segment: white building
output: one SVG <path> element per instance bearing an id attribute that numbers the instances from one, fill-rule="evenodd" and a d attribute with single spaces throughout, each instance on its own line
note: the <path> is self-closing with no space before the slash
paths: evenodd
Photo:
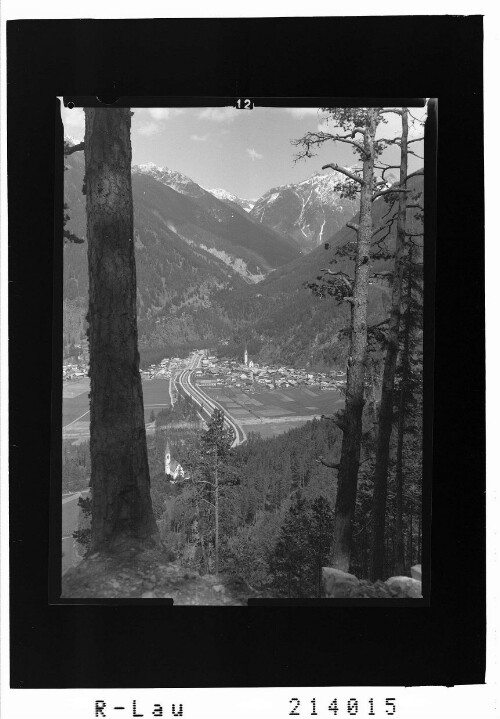
<path id="1" fill-rule="evenodd" d="M 181 465 L 174 459 L 171 456 L 170 446 L 168 442 L 167 443 L 165 453 L 165 475 L 170 478 L 170 483 L 175 483 L 179 478 L 183 479 L 185 475 L 184 471 Z"/>

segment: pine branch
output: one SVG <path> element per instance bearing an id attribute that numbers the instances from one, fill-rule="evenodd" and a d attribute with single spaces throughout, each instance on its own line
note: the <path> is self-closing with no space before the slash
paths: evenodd
<path id="1" fill-rule="evenodd" d="M 326 460 L 320 455 L 316 461 L 316 462 L 325 466 L 329 468 L 339 469 L 340 466 L 339 463 L 330 462 Z"/>
<path id="2" fill-rule="evenodd" d="M 335 163 L 331 163 L 322 167 L 322 170 L 328 169 L 332 169 L 352 179 L 361 185 L 365 184 L 364 180 L 360 177 Z"/>
<path id="3" fill-rule="evenodd" d="M 398 165 L 387 165 L 386 167 L 382 169 L 381 177 L 385 182 L 385 178 L 384 176 L 386 171 L 390 170 L 391 169 L 400 169 L 400 166 Z"/>
<path id="4" fill-rule="evenodd" d="M 351 135 L 351 137 L 354 138 L 357 133 L 361 133 L 364 137 L 366 134 L 366 129 L 362 127 L 356 127 L 352 130 Z"/>
<path id="5" fill-rule="evenodd" d="M 81 142 L 81 143 L 71 146 L 65 146 L 64 151 L 64 155 L 67 156 L 73 154 L 74 152 L 84 150 L 85 146 L 85 142 Z"/>
<path id="6" fill-rule="evenodd" d="M 63 232 L 63 236 L 64 240 L 75 244 L 80 244 L 84 242 L 84 239 L 80 238 L 70 231 L 64 228 Z"/>
<path id="7" fill-rule="evenodd" d="M 389 228 L 389 232 L 392 228 L 392 226 L 397 218 L 396 214 L 387 222 L 382 225 L 378 226 L 372 233 L 372 238 L 377 234 L 384 229 L 385 229 Z M 388 233 L 384 236 L 385 237 L 386 237 Z"/>
<path id="8" fill-rule="evenodd" d="M 378 191 L 372 196 L 372 202 L 376 200 L 379 197 L 397 192 L 409 192 L 413 191 L 411 189 L 399 188 L 389 188 L 391 189 Z"/>
<path id="9" fill-rule="evenodd" d="M 359 231 L 359 225 L 355 223 L 349 222 L 347 222 L 346 225 L 349 228 L 357 232 Z"/>
<path id="10" fill-rule="evenodd" d="M 375 272 L 371 275 L 370 279 L 388 279 L 388 278 L 393 276 L 393 272 L 391 271 L 378 271 L 380 272 Z"/>
<path id="11" fill-rule="evenodd" d="M 342 142 L 346 144 L 353 146 L 361 153 L 365 156 L 367 154 L 363 146 L 354 140 L 348 138 L 354 137 L 353 133 L 346 136 L 331 135 L 330 139 L 335 142 Z"/>
<path id="12" fill-rule="evenodd" d="M 396 199 L 392 201 L 388 210 L 382 217 L 382 219 L 385 219 L 394 209 L 394 205 L 395 205 L 397 201 Z M 396 217 L 395 215 L 394 217 Z"/>
<path id="13" fill-rule="evenodd" d="M 352 293 L 352 281 L 350 277 L 345 273 L 341 271 L 334 272 L 334 271 L 328 268 L 325 268 L 321 270 L 324 274 L 340 278 L 345 284 Z"/>
<path id="14" fill-rule="evenodd" d="M 343 423 L 341 418 L 340 418 L 336 415 L 327 415 L 323 414 L 322 416 L 321 414 L 321 419 L 329 420 L 334 422 L 338 428 L 342 431 L 344 431 L 345 427 L 344 423 Z"/>
<path id="15" fill-rule="evenodd" d="M 408 204 L 406 205 L 407 209 L 418 209 L 422 211 L 422 212 L 424 211 L 424 207 L 421 204 L 417 203 L 412 203 L 414 204 Z"/>

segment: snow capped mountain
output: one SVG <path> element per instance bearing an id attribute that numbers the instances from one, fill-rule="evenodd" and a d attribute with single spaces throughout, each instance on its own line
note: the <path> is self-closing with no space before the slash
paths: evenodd
<path id="1" fill-rule="evenodd" d="M 250 212 L 252 218 L 282 234 L 293 237 L 307 253 L 328 239 L 344 225 L 356 213 L 358 203 L 353 200 L 341 198 L 337 185 L 346 180 L 345 176 L 335 171 L 323 174 L 317 173 L 301 183 L 280 186 L 271 189 L 258 200 Z"/>
<path id="2" fill-rule="evenodd" d="M 206 191 L 202 188 L 190 178 L 177 171 L 165 167 L 161 168 L 154 163 L 150 162 L 133 166 L 132 171 L 148 175 L 165 185 L 170 187 L 181 194 L 197 199 L 203 196 Z"/>
<path id="3" fill-rule="evenodd" d="M 301 252 L 294 240 L 274 232 L 266 226 L 252 220 L 240 205 L 228 200 L 220 199 L 180 172 L 151 163 L 146 163 L 132 167 L 135 186 L 143 187 L 150 202 L 158 195 L 156 213 L 162 215 L 170 231 L 175 232 L 183 241 L 196 244 L 229 267 L 249 282 L 259 282 L 268 272 L 298 256 Z M 168 193 L 159 189 L 156 182 L 168 189 Z"/>
<path id="4" fill-rule="evenodd" d="M 250 200 L 241 198 L 221 188 L 207 190 L 214 196 L 221 200 L 238 205 L 242 208 L 247 212 L 250 212 L 253 207 L 255 203 L 255 200 Z"/>

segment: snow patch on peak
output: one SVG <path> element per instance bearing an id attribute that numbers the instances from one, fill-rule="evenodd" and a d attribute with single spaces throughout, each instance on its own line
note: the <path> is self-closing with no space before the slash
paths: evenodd
<path id="1" fill-rule="evenodd" d="M 148 175 L 167 186 L 182 194 L 192 197 L 199 197 L 203 195 L 204 191 L 201 187 L 190 178 L 177 171 L 164 167 L 162 168 L 151 162 L 133 166 L 133 171 Z"/>
<path id="2" fill-rule="evenodd" d="M 152 162 L 146 162 L 148 163 L 143 163 L 135 166 L 133 167 L 145 172 L 156 171 L 160 171 L 164 168 L 160 168 L 159 166 Z"/>
<path id="3" fill-rule="evenodd" d="M 208 189 L 208 191 L 216 197 L 220 199 L 224 199 L 233 201 L 237 197 L 231 193 L 230 193 L 222 188 L 215 188 L 213 189 Z"/>
<path id="4" fill-rule="evenodd" d="M 232 202 L 239 205 L 241 207 L 248 213 L 253 207 L 255 203 L 255 200 L 250 200 L 239 197 L 229 192 L 222 188 L 215 188 L 213 189 L 208 189 L 207 191 L 220 200 L 225 201 Z"/>

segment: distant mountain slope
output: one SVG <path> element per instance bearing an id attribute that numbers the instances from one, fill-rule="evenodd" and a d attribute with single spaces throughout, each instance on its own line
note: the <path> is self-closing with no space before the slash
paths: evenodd
<path id="1" fill-rule="evenodd" d="M 185 186 L 182 194 L 145 172 L 134 172 L 133 179 L 136 261 L 137 266 L 139 331 L 142 357 L 147 356 L 146 350 L 162 352 L 167 348 L 217 347 L 220 352 L 240 351 L 245 339 L 252 358 L 301 366 L 331 366 L 344 361 L 346 342 L 339 340 L 338 331 L 348 323 L 348 308 L 329 298 L 321 301 L 303 286 L 305 282 L 312 281 L 329 262 L 337 248 L 355 240 L 355 232 L 344 226 L 332 236 L 323 227 L 322 244 L 303 256 L 285 240 L 275 245 L 276 234 L 260 226 L 240 212 L 235 211 L 196 184 L 177 179 L 177 187 Z M 88 289 L 87 270 L 87 242 L 82 245 L 65 245 L 64 299 L 83 316 Z M 83 154 L 76 153 L 66 159 L 65 192 L 71 218 L 68 229 L 85 238 L 85 199 L 81 192 L 83 177 Z M 369 294 L 369 322 L 374 323 L 386 316 L 390 294 L 389 285 L 372 285 Z M 374 205 L 375 227 L 389 208 L 380 198 Z M 417 175 L 409 181 L 415 190 L 423 190 L 423 178 Z M 352 262 L 344 259 L 336 267 L 352 273 Z M 248 281 L 266 272 L 266 276 L 256 285 Z M 387 268 L 387 262 L 376 261 L 375 270 Z M 389 248 L 393 247 L 395 230 L 393 226 L 389 239 Z M 67 323 L 78 327 L 78 318 L 70 316 Z M 278 266 L 281 251 L 289 261 Z M 330 245 L 327 251 L 323 244 L 327 239 Z M 349 211 L 347 222 L 355 212 Z"/>
<path id="2" fill-rule="evenodd" d="M 211 292 L 226 286 L 237 287 L 245 283 L 241 275 L 245 271 L 251 276 L 262 271 L 250 251 L 245 255 L 233 253 L 231 243 L 218 235 L 219 224 L 212 217 L 204 215 L 203 210 L 187 198 L 146 176 L 133 176 L 134 213 L 134 230 L 138 291 L 138 319 L 152 318 L 166 306 L 168 311 L 188 306 L 208 304 Z M 86 237 L 85 199 L 81 192 L 84 170 L 84 161 L 81 152 L 66 158 L 65 195 L 71 217 L 68 228 L 81 237 Z M 63 295 L 65 299 L 87 298 L 88 290 L 87 257 L 87 242 L 80 245 L 66 244 L 64 250 L 64 280 Z M 240 263 L 240 274 L 231 264 Z"/>
<path id="3" fill-rule="evenodd" d="M 241 278 L 248 282 L 258 281 L 274 268 L 298 256 L 299 252 L 294 243 L 266 228 L 257 225 L 245 216 L 236 212 L 184 176 L 167 171 L 171 182 L 183 190 L 183 195 L 153 177 L 154 171 L 145 173 L 137 171 L 132 175 L 140 313 L 154 312 L 162 307 L 175 289 L 187 293 L 193 286 L 204 288 L 206 281 L 212 287 L 221 283 L 236 282 Z M 76 153 L 66 158 L 65 193 L 71 218 L 67 228 L 84 238 L 86 229 L 85 199 L 81 191 L 83 182 L 84 162 L 82 153 Z M 87 296 L 86 244 L 80 245 L 67 245 L 65 249 L 65 297 Z"/>
<path id="4" fill-rule="evenodd" d="M 276 231 L 294 238 L 303 250 L 310 251 L 329 238 L 351 219 L 357 208 L 355 201 L 341 198 L 339 193 L 335 188 L 336 183 L 345 179 L 344 175 L 334 172 L 323 174 L 316 174 L 301 183 L 285 185 L 273 188 L 258 199 L 250 212 L 251 217 Z"/>
<path id="5" fill-rule="evenodd" d="M 314 280 L 320 273 L 321 269 L 329 266 L 337 248 L 356 241 L 355 232 L 345 226 L 330 239 L 328 251 L 322 246 L 276 270 L 257 285 L 214 294 L 213 302 L 221 302 L 222 308 L 220 314 L 226 313 L 232 325 L 238 329 L 238 336 L 246 338 L 251 354 L 267 361 L 286 362 L 296 366 L 321 365 L 329 366 L 345 358 L 346 342 L 338 340 L 338 331 L 349 323 L 349 311 L 346 304 L 338 305 L 333 298 L 320 299 L 304 287 L 304 283 Z M 387 317 L 390 298 L 390 285 L 386 282 L 376 282 L 369 289 L 368 320 L 374 324 Z M 390 208 L 382 198 L 374 203 L 374 227 L 383 223 L 382 217 Z M 333 267 L 353 275 L 354 271 L 353 262 L 344 257 Z M 415 176 L 409 179 L 409 186 L 417 192 L 423 191 L 423 176 Z M 373 264 L 375 272 L 390 268 L 392 261 L 376 260 Z M 392 250 L 395 246 L 395 222 L 387 239 L 388 250 Z M 409 211 L 410 218 L 416 211 Z"/>
<path id="6" fill-rule="evenodd" d="M 273 229 L 255 222 L 244 212 L 219 199 L 196 183 L 190 178 L 178 172 L 165 168 L 160 168 L 152 163 L 133 167 L 133 177 L 148 176 L 189 200 L 205 213 L 195 212 L 192 205 L 186 206 L 185 213 L 195 216 L 196 224 L 225 239 L 233 247 L 252 253 L 253 257 L 262 263 L 261 271 L 266 272 L 297 257 L 300 251 L 296 242 L 284 233 L 276 233 Z M 164 212 L 165 217 L 169 208 L 165 207 Z M 219 224 L 214 226 L 213 219 Z"/>
<path id="7" fill-rule="evenodd" d="M 255 200 L 250 200 L 241 198 L 221 188 L 217 188 L 215 189 L 210 189 L 209 192 L 222 201 L 224 201 L 232 206 L 236 206 L 242 208 L 246 212 L 250 212 L 255 204 Z"/>

